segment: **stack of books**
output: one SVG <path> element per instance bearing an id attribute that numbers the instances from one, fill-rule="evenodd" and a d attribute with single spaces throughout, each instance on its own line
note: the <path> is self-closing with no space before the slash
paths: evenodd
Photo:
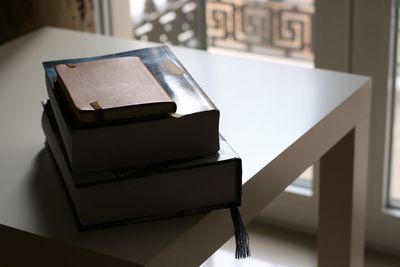
<path id="1" fill-rule="evenodd" d="M 53 155 L 67 189 L 81 230 L 120 224 L 139 222 L 204 212 L 220 208 L 230 208 L 234 225 L 237 244 L 237 258 L 249 256 L 248 239 L 237 208 L 241 202 L 241 160 L 219 133 L 219 111 L 167 46 L 162 46 L 97 57 L 52 61 L 43 63 L 49 99 L 43 101 L 42 127 L 46 137 L 46 143 Z"/>

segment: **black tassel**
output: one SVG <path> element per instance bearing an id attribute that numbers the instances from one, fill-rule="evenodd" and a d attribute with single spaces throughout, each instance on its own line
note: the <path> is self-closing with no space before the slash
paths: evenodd
<path id="1" fill-rule="evenodd" d="M 235 258 L 240 259 L 250 257 L 249 237 L 245 227 L 242 221 L 238 207 L 236 205 L 232 205 L 230 208 L 231 215 L 234 226 L 234 227 L 236 246 Z"/>

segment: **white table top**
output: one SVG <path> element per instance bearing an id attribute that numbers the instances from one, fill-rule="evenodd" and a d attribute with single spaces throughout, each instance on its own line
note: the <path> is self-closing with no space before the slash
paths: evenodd
<path id="1" fill-rule="evenodd" d="M 58 173 L 48 151 L 44 149 L 44 136 L 41 129 L 40 120 L 42 109 L 40 101 L 46 97 L 44 74 L 41 62 L 48 60 L 94 56 L 146 47 L 152 44 L 51 28 L 46 28 L 0 46 L 0 211 L 0 224 L 46 237 L 64 241 L 71 244 L 145 265 L 157 265 L 159 260 L 164 259 L 164 254 L 175 246 L 183 246 L 191 249 L 203 246 L 204 242 L 210 245 L 213 251 L 221 245 L 233 234 L 227 212 L 222 210 L 200 215 L 112 228 L 82 233 L 77 232 L 75 220 Z M 357 92 L 366 88 L 369 81 L 367 77 L 328 71 L 295 67 L 261 61 L 212 54 L 202 51 L 173 47 L 173 51 L 221 111 L 220 131 L 243 160 L 243 184 L 247 182 L 279 156 L 284 154 L 287 149 Z M 201 263 L 205 255 L 176 255 L 179 260 Z M 205 220 L 210 228 L 195 240 L 192 232 L 200 231 Z M 247 221 L 256 215 L 252 210 L 244 215 Z M 258 177 L 257 179 L 269 179 L 272 187 L 275 177 Z"/>

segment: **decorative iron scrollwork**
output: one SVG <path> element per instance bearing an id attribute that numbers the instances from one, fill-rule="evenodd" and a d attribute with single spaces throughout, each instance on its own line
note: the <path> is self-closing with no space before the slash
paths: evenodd
<path id="1" fill-rule="evenodd" d="M 194 0 L 165 0 L 163 5 L 158 4 L 163 1 L 143 0 L 144 4 L 143 13 L 134 30 L 134 37 L 138 39 L 206 49 L 207 44 L 211 47 L 218 47 L 285 57 L 311 60 L 313 58 L 312 37 L 312 20 L 314 12 L 313 0 L 210 0 L 206 1 Z M 132 1 L 134 5 L 138 1 Z M 207 26 L 207 37 L 205 32 Z"/>
<path id="2" fill-rule="evenodd" d="M 312 44 L 312 19 L 314 12 L 313 2 L 309 1 L 282 1 L 260 0 L 208 0 L 206 8 L 208 45 L 216 47 L 236 49 L 252 52 L 295 58 L 308 59 L 312 59 L 313 55 Z"/>

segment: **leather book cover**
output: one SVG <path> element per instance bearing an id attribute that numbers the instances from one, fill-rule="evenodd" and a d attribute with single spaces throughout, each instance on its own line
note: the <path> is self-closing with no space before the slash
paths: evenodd
<path id="1" fill-rule="evenodd" d="M 176 105 L 143 63 L 139 57 L 120 57 L 118 58 L 105 59 L 69 64 L 59 64 L 55 65 L 59 87 L 69 108 L 77 119 L 82 122 L 94 122 L 98 120 L 108 121 L 162 116 L 176 111 Z"/>

